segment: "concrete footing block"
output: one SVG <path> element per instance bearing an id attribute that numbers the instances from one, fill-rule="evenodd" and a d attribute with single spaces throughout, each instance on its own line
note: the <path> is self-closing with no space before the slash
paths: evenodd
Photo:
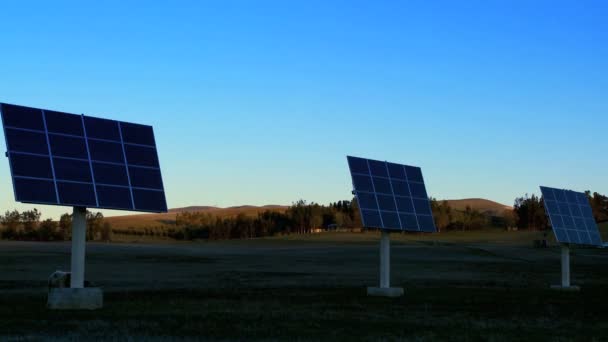
<path id="1" fill-rule="evenodd" d="M 93 310 L 103 308 L 103 292 L 101 288 L 54 288 L 49 291 L 48 295 L 47 308 L 54 310 Z"/>
<path id="2" fill-rule="evenodd" d="M 394 287 L 388 288 L 372 287 L 368 287 L 367 290 L 367 295 L 369 296 L 380 297 L 388 297 L 393 298 L 400 297 L 404 295 L 404 289 L 402 288 L 396 288 Z"/>
<path id="3" fill-rule="evenodd" d="M 578 292 L 580 291 L 580 287 L 578 286 L 570 286 L 566 287 L 559 285 L 552 285 L 551 288 L 553 290 L 568 292 Z"/>

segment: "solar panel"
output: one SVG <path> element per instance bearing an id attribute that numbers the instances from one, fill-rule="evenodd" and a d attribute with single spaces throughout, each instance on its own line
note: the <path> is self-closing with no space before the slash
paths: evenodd
<path id="1" fill-rule="evenodd" d="M 347 158 L 358 203 L 362 220 L 363 226 L 369 228 L 426 232 L 437 232 L 432 214 L 430 203 L 420 168 L 416 167 L 374 160 L 348 156 Z"/>
<path id="2" fill-rule="evenodd" d="M 20 202 L 54 205 L 79 206 L 94 208 L 152 212 L 167 212 L 167 207 L 153 129 L 149 126 L 47 110 L 0 103 L 0 107 L 14 187 L 15 199 Z"/>
<path id="3" fill-rule="evenodd" d="M 602 241 L 588 198 L 584 193 L 541 186 L 541 191 L 543 196 L 545 208 L 556 238 L 558 242 L 585 245 L 602 246 Z"/>

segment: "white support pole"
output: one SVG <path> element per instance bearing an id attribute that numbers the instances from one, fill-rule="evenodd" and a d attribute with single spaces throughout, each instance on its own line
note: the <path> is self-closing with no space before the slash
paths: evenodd
<path id="1" fill-rule="evenodd" d="M 561 260 L 562 282 L 562 288 L 569 288 L 570 286 L 570 250 L 568 245 L 567 244 L 563 244 L 561 250 Z"/>
<path id="2" fill-rule="evenodd" d="M 71 281 L 70 288 L 84 288 L 85 258 L 86 234 L 86 208 L 82 207 L 74 207 L 73 211 L 72 226 L 72 238 L 71 273 Z"/>
<path id="3" fill-rule="evenodd" d="M 390 288 L 390 236 L 388 232 L 383 230 L 381 234 L 380 249 L 380 288 Z"/>

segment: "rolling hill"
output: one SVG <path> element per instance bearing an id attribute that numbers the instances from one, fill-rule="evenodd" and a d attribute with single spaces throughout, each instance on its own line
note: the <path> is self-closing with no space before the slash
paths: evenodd
<path id="1" fill-rule="evenodd" d="M 187 207 L 170 209 L 168 213 L 156 214 L 142 214 L 119 216 L 105 218 L 111 223 L 114 228 L 126 228 L 131 227 L 135 228 L 148 226 L 171 225 L 175 223 L 177 213 L 192 212 L 203 212 L 222 217 L 233 216 L 243 213 L 248 216 L 255 216 L 259 213 L 269 210 L 283 212 L 287 209 L 287 206 L 274 205 L 256 206 L 244 205 L 246 206 L 239 206 L 224 208 L 209 206 L 191 206 Z"/>
<path id="2" fill-rule="evenodd" d="M 465 210 L 467 206 L 470 206 L 471 208 L 490 215 L 497 216 L 502 216 L 505 209 L 506 210 L 512 210 L 513 207 L 489 200 L 480 198 L 474 198 L 470 199 L 447 200 L 448 204 L 454 209 L 459 210 Z"/>
<path id="3" fill-rule="evenodd" d="M 272 205 L 258 206 L 244 205 L 224 208 L 209 206 L 191 206 L 187 207 L 170 209 L 168 213 L 158 214 L 142 214 L 108 217 L 107 219 L 114 228 L 126 228 L 131 227 L 136 228 L 149 226 L 170 225 L 175 224 L 176 216 L 178 213 L 189 212 L 203 212 L 222 217 L 234 216 L 243 213 L 249 216 L 255 216 L 259 213 L 267 210 L 283 212 L 289 207 L 280 205 Z M 454 209 L 459 210 L 464 210 L 468 205 L 472 208 L 491 215 L 500 216 L 505 209 L 513 209 L 511 207 L 489 200 L 478 198 L 469 199 L 448 200 L 449 205 Z"/>

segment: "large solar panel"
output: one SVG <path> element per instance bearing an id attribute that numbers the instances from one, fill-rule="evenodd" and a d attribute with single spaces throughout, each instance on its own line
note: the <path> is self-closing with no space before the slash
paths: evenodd
<path id="1" fill-rule="evenodd" d="M 555 235 L 558 242 L 585 245 L 601 246 L 603 245 L 599 231 L 588 198 L 584 193 L 541 186 L 541 190 L 544 200 L 545 208 Z"/>
<path id="2" fill-rule="evenodd" d="M 416 167 L 374 160 L 347 156 L 355 193 L 360 210 L 363 226 L 369 228 L 426 232 L 436 232 L 430 204 L 420 167 Z"/>
<path id="3" fill-rule="evenodd" d="M 152 212 L 167 212 L 167 207 L 153 130 L 150 126 L 7 104 L 0 105 L 16 201 L 29 203 Z"/>

